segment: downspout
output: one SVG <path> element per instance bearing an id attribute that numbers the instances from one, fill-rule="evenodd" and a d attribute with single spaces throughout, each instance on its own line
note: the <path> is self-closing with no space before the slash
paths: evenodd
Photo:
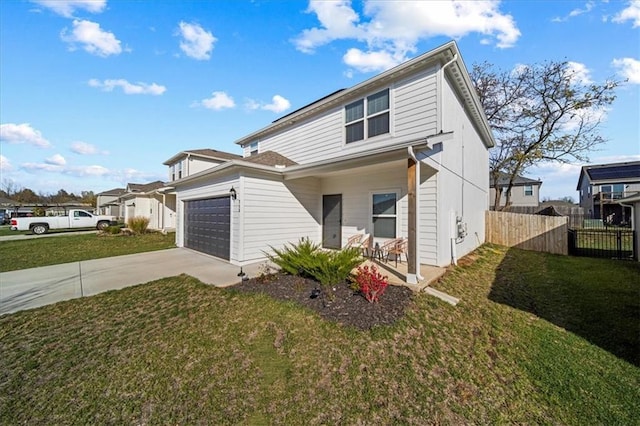
<path id="1" fill-rule="evenodd" d="M 419 244 L 420 226 L 419 228 L 420 221 L 419 214 L 420 210 L 419 208 L 420 170 L 420 162 L 415 155 L 415 153 L 412 146 L 408 146 L 407 149 L 409 157 L 414 161 L 416 165 L 415 194 L 415 206 L 416 204 L 415 213 L 415 238 L 414 263 L 416 267 L 415 277 L 410 277 L 407 273 L 407 282 L 414 280 L 414 284 L 424 279 L 423 278 L 420 273 L 420 265 Z"/>
<path id="2" fill-rule="evenodd" d="M 443 115 L 444 93 L 444 71 L 446 67 L 450 65 L 458 59 L 457 52 L 450 61 L 446 62 L 440 69 L 439 76 L 439 84 L 440 88 L 439 99 L 439 113 L 438 115 L 439 119 L 437 125 L 436 133 L 440 133 L 443 132 Z"/>
<path id="3" fill-rule="evenodd" d="M 452 64 L 459 58 L 456 52 L 451 60 L 450 60 L 443 65 L 440 70 L 439 81 L 440 90 L 439 97 L 439 105 L 440 109 L 439 118 L 439 123 L 437 123 L 439 126 L 439 132 L 442 132 L 443 130 L 444 88 L 444 76 L 445 68 Z M 456 242 L 455 232 L 453 232 L 450 238 L 451 250 L 451 258 L 452 264 L 457 265 L 457 261 Z M 464 158 L 462 158 L 463 166 L 464 168 Z M 463 197 L 463 204 L 464 202 L 464 194 Z M 464 181 L 464 174 L 463 176 L 463 183 Z"/>

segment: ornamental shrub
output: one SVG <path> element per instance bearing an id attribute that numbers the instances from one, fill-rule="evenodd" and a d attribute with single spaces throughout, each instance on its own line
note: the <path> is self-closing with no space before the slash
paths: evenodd
<path id="1" fill-rule="evenodd" d="M 370 303 L 378 302 L 380 297 L 384 292 L 388 285 L 388 277 L 381 274 L 373 264 L 371 267 L 365 265 L 358 267 L 356 275 L 354 279 L 359 291 Z"/>
<path id="2" fill-rule="evenodd" d="M 312 242 L 307 238 L 302 238 L 297 245 L 289 245 L 280 250 L 271 247 L 274 254 L 265 253 L 269 259 L 286 273 L 314 279 L 319 282 L 324 288 L 343 281 L 349 276 L 352 270 L 362 262 L 359 248 L 348 248 L 338 251 L 326 251 L 321 249 L 320 245 Z"/>
<path id="3" fill-rule="evenodd" d="M 128 219 L 127 226 L 130 229 L 136 234 L 142 234 L 146 233 L 149 223 L 149 218 L 144 217 L 140 216 L 136 216 Z"/>
<path id="4" fill-rule="evenodd" d="M 266 256 L 284 272 L 291 275 L 299 275 L 307 277 L 312 277 L 309 271 L 313 269 L 316 254 L 320 251 L 320 245 L 313 243 L 307 238 L 301 238 L 297 245 L 291 244 L 280 250 L 271 247 L 274 254 L 266 253 L 265 251 Z"/>

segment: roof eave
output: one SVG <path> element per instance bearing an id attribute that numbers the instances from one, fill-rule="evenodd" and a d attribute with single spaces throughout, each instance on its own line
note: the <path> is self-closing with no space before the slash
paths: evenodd
<path id="1" fill-rule="evenodd" d="M 410 60 L 354 86 L 339 92 L 307 107 L 281 121 L 277 121 L 242 138 L 235 141 L 239 146 L 252 142 L 278 130 L 289 127 L 301 120 L 314 115 L 335 105 L 342 104 L 344 100 L 357 94 L 367 92 L 371 88 L 389 80 L 395 79 L 412 71 L 419 67 L 424 67 L 450 60 L 457 54 L 456 61 L 460 67 L 465 69 L 463 75 L 465 84 L 472 86 L 455 42 L 452 41 Z M 485 118 L 482 124 L 484 144 L 488 147 L 494 146 L 495 142 L 483 112 L 480 110 L 480 115 L 473 118 L 477 119 Z M 475 109 L 480 105 L 474 90 L 468 89 Z"/>

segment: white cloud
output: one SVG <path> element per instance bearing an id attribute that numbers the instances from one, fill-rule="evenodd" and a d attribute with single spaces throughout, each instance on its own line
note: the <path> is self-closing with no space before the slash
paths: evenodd
<path id="1" fill-rule="evenodd" d="M 632 84 L 640 84 L 640 61 L 632 58 L 622 58 L 618 59 L 613 59 L 612 64 L 624 78 L 628 79 L 628 82 Z"/>
<path id="2" fill-rule="evenodd" d="M 95 78 L 88 81 L 88 85 L 92 87 L 100 88 L 104 91 L 113 91 L 116 87 L 120 87 L 125 94 L 136 94 L 161 95 L 166 91 L 166 87 L 155 83 L 148 84 L 143 82 L 131 83 L 123 79 L 108 79 L 101 82 Z"/>
<path id="3" fill-rule="evenodd" d="M 75 50 L 75 43 L 81 44 L 83 49 L 89 53 L 99 56 L 106 57 L 110 55 L 119 55 L 122 51 L 120 42 L 113 33 L 102 30 L 99 24 L 91 21 L 77 19 L 73 21 L 73 28 L 70 33 L 66 28 L 62 30 L 61 35 L 62 40 L 70 44 L 70 50 Z"/>
<path id="4" fill-rule="evenodd" d="M 366 43 L 366 51 L 359 49 L 352 49 L 344 55 L 344 60 L 360 71 L 378 71 L 383 70 L 406 60 L 409 54 L 416 51 L 416 44 L 421 40 L 439 36 L 445 36 L 457 39 L 472 33 L 482 34 L 481 44 L 486 44 L 492 41 L 500 48 L 512 47 L 519 38 L 520 33 L 511 15 L 504 14 L 499 11 L 500 2 L 493 0 L 473 2 L 468 1 L 434 2 L 400 1 L 387 2 L 365 1 L 362 17 L 355 11 L 348 0 L 331 2 L 321 1 L 310 1 L 308 12 L 315 13 L 320 23 L 319 27 L 304 30 L 293 42 L 297 49 L 305 53 L 311 53 L 317 48 L 336 40 L 351 39 Z"/>
<path id="5" fill-rule="evenodd" d="M 181 22 L 179 24 L 179 34 L 182 38 L 180 45 L 181 50 L 188 56 L 194 59 L 201 60 L 209 60 L 214 43 L 218 40 L 211 33 L 203 29 L 200 25 Z"/>
<path id="6" fill-rule="evenodd" d="M 315 13 L 323 28 L 318 28 L 306 29 L 302 33 L 294 42 L 298 50 L 307 53 L 311 53 L 318 47 L 338 39 L 354 38 L 358 39 L 365 36 L 365 32 L 364 28 L 358 25 L 359 17 L 357 13 L 351 8 L 351 1 L 347 0 L 339 1 L 310 1 L 308 6 L 307 13 Z"/>
<path id="7" fill-rule="evenodd" d="M 82 141 L 78 141 L 71 144 L 71 151 L 77 154 L 84 155 L 94 155 L 98 154 L 103 155 L 107 155 L 110 153 L 107 151 L 99 150 L 96 146 Z"/>
<path id="8" fill-rule="evenodd" d="M 571 18 L 584 14 L 589 12 L 594 8 L 595 4 L 593 1 L 588 1 L 585 5 L 583 9 L 577 8 L 570 11 L 569 14 L 563 17 L 556 17 L 551 20 L 554 22 L 564 22 Z"/>
<path id="9" fill-rule="evenodd" d="M 0 125 L 0 141 L 15 144 L 19 144 L 24 143 L 43 148 L 47 148 L 51 146 L 51 143 L 42 136 L 41 132 L 31 127 L 29 123 L 16 124 L 12 123 L 8 123 Z"/>
<path id="10" fill-rule="evenodd" d="M 619 23 L 623 23 L 629 20 L 633 21 L 633 28 L 640 27 L 640 0 L 635 0 L 628 3 L 628 7 L 624 9 L 619 13 L 612 18 L 612 22 Z"/>
<path id="11" fill-rule="evenodd" d="M 344 63 L 363 72 L 372 72 L 380 70 L 389 69 L 396 65 L 400 64 L 406 58 L 403 56 L 395 56 L 390 52 L 385 51 L 373 52 L 364 52 L 356 48 L 350 48 L 343 57 Z"/>
<path id="12" fill-rule="evenodd" d="M 576 62 L 570 61 L 567 64 L 567 70 L 569 73 L 571 82 L 586 85 L 594 83 L 590 76 L 590 70 L 584 64 Z"/>
<path id="13" fill-rule="evenodd" d="M 280 113 L 287 110 L 291 107 L 290 101 L 283 97 L 279 95 L 274 95 L 272 98 L 272 102 L 268 104 L 261 103 L 252 99 L 248 99 L 245 104 L 245 107 L 250 110 L 256 110 L 260 109 L 263 110 L 271 111 L 275 113 Z"/>
<path id="14" fill-rule="evenodd" d="M 60 15 L 68 18 L 72 17 L 76 10 L 83 10 L 92 13 L 101 13 L 106 8 L 107 0 L 31 0 L 35 3 L 47 8 Z"/>
<path id="15" fill-rule="evenodd" d="M 222 91 L 214 91 L 211 97 L 198 102 L 195 102 L 191 105 L 192 107 L 201 106 L 208 109 L 219 111 L 224 109 L 228 109 L 233 108 L 236 106 L 235 102 L 232 97 L 231 97 Z"/>
<path id="16" fill-rule="evenodd" d="M 273 95 L 271 104 L 262 105 L 262 109 L 274 112 L 275 113 L 279 113 L 285 111 L 291 107 L 290 102 L 285 98 L 279 95 Z"/>
<path id="17" fill-rule="evenodd" d="M 96 177 L 109 176 L 112 172 L 108 169 L 102 166 L 97 165 L 81 166 L 66 166 L 66 164 L 54 164 L 47 159 L 44 163 L 25 163 L 21 164 L 21 168 L 27 171 L 32 172 L 44 171 L 46 172 L 59 173 L 76 177 L 87 177 L 92 176 Z"/>
<path id="18" fill-rule="evenodd" d="M 0 155 L 0 170 L 3 172 L 8 172 L 13 170 L 13 167 L 8 158 L 2 155 Z"/>
<path id="19" fill-rule="evenodd" d="M 60 166 L 62 166 L 66 165 L 66 161 L 64 157 L 60 154 L 56 154 L 52 156 L 46 159 L 45 158 L 45 163 L 51 165 Z"/>

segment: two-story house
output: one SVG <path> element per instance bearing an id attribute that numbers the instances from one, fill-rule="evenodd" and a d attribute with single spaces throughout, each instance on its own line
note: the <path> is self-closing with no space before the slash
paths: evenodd
<path id="1" fill-rule="evenodd" d="M 528 178 L 519 175 L 515 177 L 511 190 L 509 205 L 515 211 L 521 207 L 532 207 L 536 208 L 540 206 L 539 195 L 540 191 L 541 181 Z M 507 190 L 509 182 L 509 175 L 501 174 L 496 183 L 490 176 L 490 193 L 489 200 L 491 209 L 494 208 L 496 193 L 496 188 L 502 188 L 499 207 L 504 207 L 507 200 Z"/>
<path id="2" fill-rule="evenodd" d="M 354 233 L 369 233 L 377 244 L 396 237 L 408 238 L 408 283 L 418 282 L 420 264 L 443 266 L 475 249 L 485 238 L 485 214 L 489 199 L 488 149 L 494 145 L 492 133 L 456 44 L 450 42 L 350 88 L 338 91 L 299 109 L 236 141 L 243 150 L 243 158 L 229 160 L 210 168 L 173 181 L 171 186 L 176 195 L 176 244 L 205 252 L 239 265 L 265 260 L 265 252 L 306 237 L 328 248 L 341 248 Z"/>
<path id="3" fill-rule="evenodd" d="M 640 161 L 626 162 L 596 165 L 582 166 L 576 189 L 579 193 L 579 204 L 584 210 L 585 214 L 594 219 L 600 219 L 610 224 L 625 224 L 630 223 L 631 213 L 630 207 L 621 204 L 620 199 L 633 195 L 640 192 Z"/>
<path id="4" fill-rule="evenodd" d="M 166 185 L 161 181 L 156 181 L 145 184 L 128 183 L 124 193 L 118 198 L 124 209 L 124 220 L 126 224 L 130 218 L 137 217 L 145 217 L 149 219 L 149 228 L 159 230 L 170 230 L 175 228 L 175 198 L 166 197 L 163 191 Z"/>
<path id="5" fill-rule="evenodd" d="M 115 188 L 96 194 L 96 208 L 97 214 L 114 216 L 123 219 L 124 217 L 124 209 L 122 204 L 119 199 L 127 190 L 124 188 Z"/>

